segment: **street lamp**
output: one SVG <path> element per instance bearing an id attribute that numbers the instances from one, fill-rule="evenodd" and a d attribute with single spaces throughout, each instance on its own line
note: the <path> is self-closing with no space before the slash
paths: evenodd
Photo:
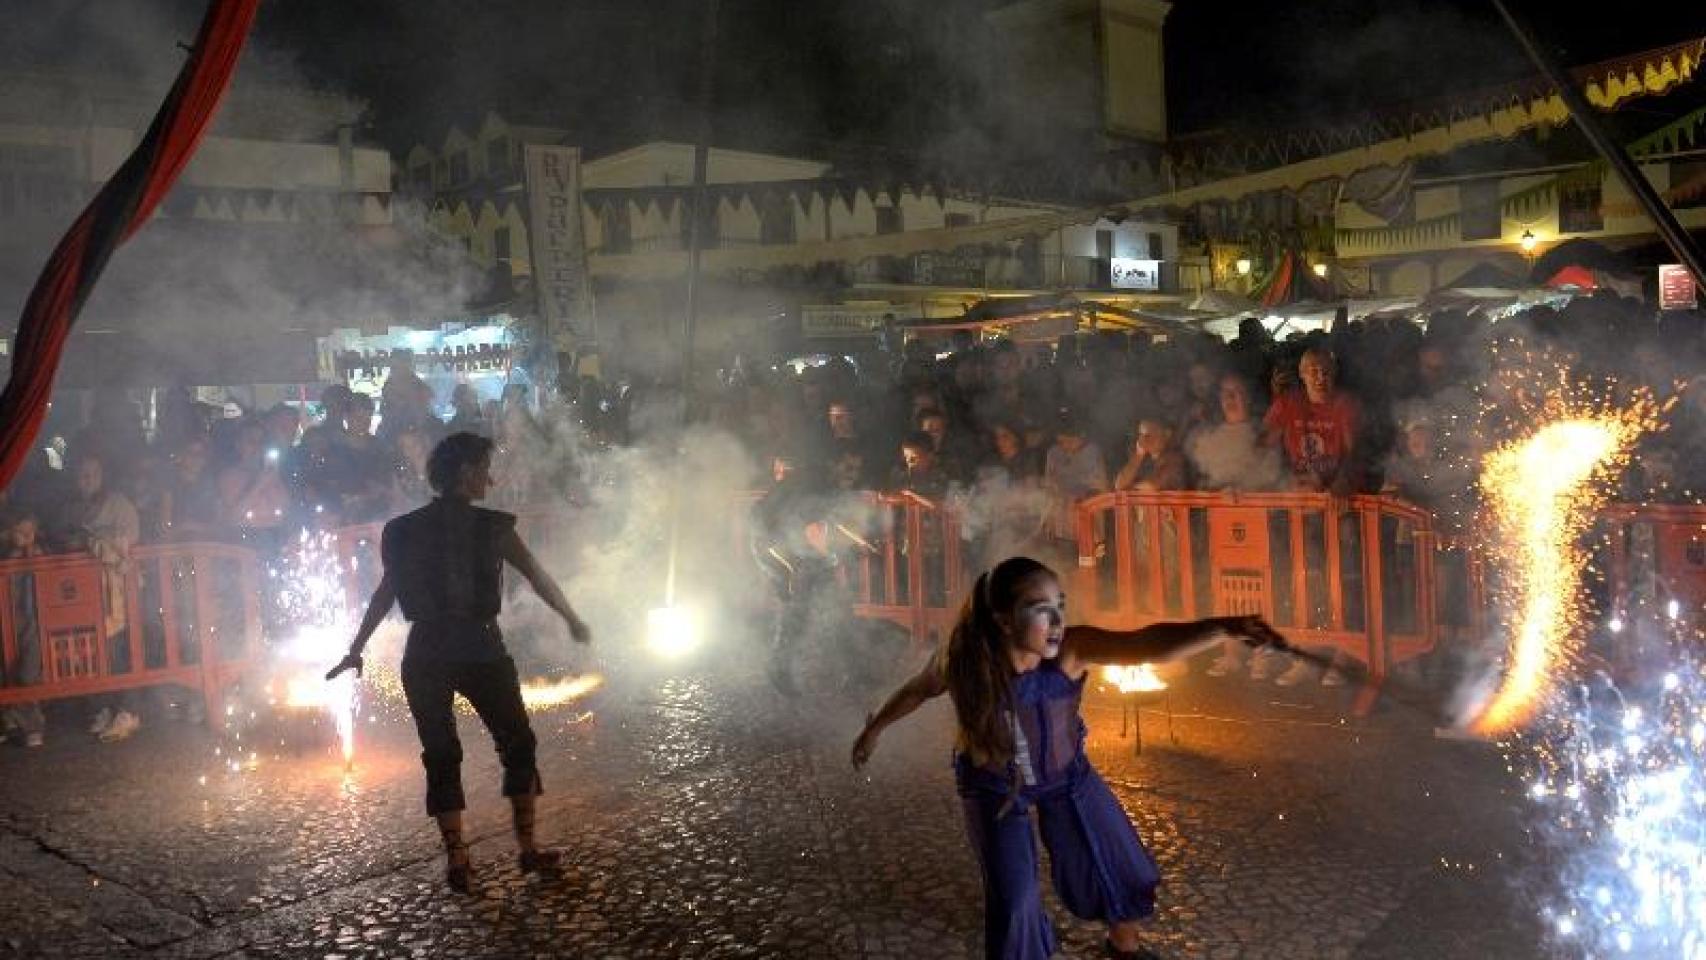
<path id="1" fill-rule="evenodd" d="M 1329 268 L 1325 262 L 1316 262 L 1311 268 L 1313 273 L 1319 278 L 1325 279 L 1327 277 Z"/>
<path id="2" fill-rule="evenodd" d="M 1525 230 L 1519 239 L 1519 245 L 1524 255 L 1532 255 L 1536 248 L 1538 239 L 1531 230 Z"/>
<path id="3" fill-rule="evenodd" d="M 1240 276 L 1246 276 L 1250 274 L 1253 265 L 1251 259 L 1247 258 L 1239 258 L 1235 263 L 1235 269 Z"/>

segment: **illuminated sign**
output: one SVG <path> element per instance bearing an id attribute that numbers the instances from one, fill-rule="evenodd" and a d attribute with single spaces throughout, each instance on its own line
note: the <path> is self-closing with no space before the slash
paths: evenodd
<path id="1" fill-rule="evenodd" d="M 1685 266 L 1677 264 L 1659 265 L 1659 309 L 1664 310 L 1688 310 L 1695 309 L 1697 305 L 1697 292 L 1693 277 Z"/>
<path id="2" fill-rule="evenodd" d="M 1114 257 L 1111 261 L 1111 284 L 1113 288 L 1152 291 L 1158 291 L 1160 287 L 1160 273 L 1161 261 L 1157 260 Z"/>

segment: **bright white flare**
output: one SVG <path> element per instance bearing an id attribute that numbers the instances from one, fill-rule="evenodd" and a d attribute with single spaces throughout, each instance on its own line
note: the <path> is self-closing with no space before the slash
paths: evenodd
<path id="1" fill-rule="evenodd" d="M 697 648 L 700 642 L 699 622 L 690 610 L 678 605 L 653 608 L 647 614 L 647 644 L 652 652 L 665 659 L 677 659 L 690 653 Z"/>

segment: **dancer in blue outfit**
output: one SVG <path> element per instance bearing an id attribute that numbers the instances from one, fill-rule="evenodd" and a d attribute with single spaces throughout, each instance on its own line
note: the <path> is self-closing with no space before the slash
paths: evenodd
<path id="1" fill-rule="evenodd" d="M 1091 664 L 1143 664 L 1184 658 L 1235 636 L 1255 646 L 1286 644 L 1260 617 L 1222 617 L 1182 623 L 1160 623 L 1125 633 L 1065 624 L 1065 597 L 1055 572 L 1037 560 L 1011 557 L 978 578 L 945 647 L 918 674 L 895 691 L 866 724 L 851 752 L 856 767 L 868 762 L 883 729 L 945 691 L 954 703 L 958 730 L 954 767 L 969 834 L 983 873 L 985 904 L 985 956 L 994 960 L 1045 960 L 1055 952 L 1057 940 L 1041 902 L 1037 854 L 1028 814 L 1035 808 L 1042 838 L 1050 850 L 1056 894 L 1075 916 L 1108 924 L 1107 952 L 1118 959 L 1156 956 L 1140 944 L 1140 923 L 1153 914 L 1159 871 L 1121 807 L 1084 754 L 1085 727 L 1078 710 Z"/>

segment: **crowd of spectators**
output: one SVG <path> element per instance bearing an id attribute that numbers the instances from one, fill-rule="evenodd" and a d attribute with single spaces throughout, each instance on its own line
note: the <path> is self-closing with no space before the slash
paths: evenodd
<path id="1" fill-rule="evenodd" d="M 1132 332 L 1079 335 L 1039 349 L 1001 340 L 977 345 L 967 336 L 934 345 L 912 340 L 900 357 L 877 356 L 857 365 L 839 356 L 795 374 L 733 378 L 717 392 L 710 416 L 762 452 L 789 457 L 803 475 L 826 487 L 911 490 L 930 498 L 954 487 L 974 489 L 993 475 L 1072 498 L 1105 490 L 1310 491 L 1335 494 L 1388 493 L 1432 509 L 1460 500 L 1473 485 L 1471 465 L 1501 437 L 1483 418 L 1480 385 L 1517 366 L 1569 364 L 1579 378 L 1600 377 L 1667 396 L 1702 370 L 1696 315 L 1669 315 L 1662 324 L 1631 301 L 1587 296 L 1558 311 L 1543 306 L 1495 323 L 1462 313 L 1435 314 L 1426 327 L 1400 316 L 1339 323 L 1331 330 L 1276 338 L 1256 319 L 1245 320 L 1235 340 L 1175 335 L 1163 341 Z M 1642 461 L 1659 458 L 1664 482 L 1699 474 L 1704 443 L 1701 391 L 1685 391 L 1670 428 L 1649 440 Z M 1643 469 L 1634 480 L 1641 499 L 1689 497 L 1682 482 L 1652 483 Z"/>
<path id="2" fill-rule="evenodd" d="M 1499 438 L 1500 390 L 1524 390 L 1518 371 L 1535 360 L 1665 396 L 1690 380 L 1664 431 L 1643 441 L 1624 494 L 1636 500 L 1697 500 L 1691 481 L 1706 475 L 1706 388 L 1697 314 L 1660 316 L 1631 302 L 1596 296 L 1494 322 L 1464 313 L 1436 313 L 1425 326 L 1400 317 L 1336 323 L 1330 331 L 1276 336 L 1258 320 L 1245 320 L 1235 339 L 1113 331 L 1065 337 L 1053 344 L 923 338 L 802 368 L 736 362 L 694 400 L 693 417 L 729 431 L 768 462 L 775 482 L 821 491 L 900 490 L 973 504 L 990 491 L 1029 491 L 1043 507 L 1033 533 L 1000 539 L 999 550 L 1063 550 L 1074 535 L 1071 503 L 1106 490 L 1297 491 L 1391 494 L 1432 510 L 1448 530 L 1472 514 L 1473 464 Z M 286 404 L 224 419 L 182 392 L 168 395 L 148 435 L 138 406 L 121 392 L 98 392 L 90 420 L 61 447 L 46 447 L 0 500 L 0 544 L 13 559 L 74 550 L 93 554 L 118 584 L 133 544 L 226 539 L 276 551 L 289 530 L 378 521 L 426 500 L 425 455 L 449 431 L 470 430 L 495 437 L 500 452 L 528 465 L 499 477 L 512 504 L 559 486 L 569 469 L 523 453 L 548 446 L 536 406 L 525 388 L 506 389 L 502 402 L 484 405 L 466 383 L 437 398 L 404 353 L 395 358 L 378 401 L 337 384 L 324 388 L 317 411 Z M 555 412 L 577 414 L 598 441 L 622 443 L 621 417 L 607 413 L 632 395 L 580 382 Z M 135 712 L 116 699 L 96 719 L 96 730 L 117 739 L 136 729 Z M 39 743 L 39 715 L 8 711 L 8 726 Z M 19 664 L 5 664 L 7 683 L 29 682 Z"/>
<path id="3" fill-rule="evenodd" d="M 1312 492 L 1337 498 L 1377 493 L 1412 503 L 1434 516 L 1434 529 L 1450 539 L 1470 533 L 1477 507 L 1474 479 L 1482 457 L 1525 424 L 1518 393 L 1529 403 L 1565 369 L 1572 384 L 1600 383 L 1615 398 L 1643 388 L 1660 400 L 1682 391 L 1665 429 L 1642 440 L 1620 495 L 1631 502 L 1698 501 L 1706 466 L 1706 368 L 1696 314 L 1663 315 L 1616 297 L 1592 296 L 1495 320 L 1465 312 L 1338 322 L 1329 330 L 1277 336 L 1257 319 L 1245 320 L 1235 339 L 1116 332 L 1077 335 L 1050 345 L 1020 345 L 1008 340 L 913 340 L 900 355 L 866 355 L 857 363 L 834 356 L 802 373 L 726 378 L 709 415 L 775 463 L 774 498 L 810 491 L 877 489 L 914 493 L 976 514 L 985 537 L 965 554 L 974 568 L 1018 552 L 1073 566 L 1077 560 L 1074 502 L 1103 491 Z M 1252 678 L 1275 672 L 1286 686 L 1303 680 L 1300 660 L 1289 669 L 1260 662 L 1249 664 Z M 1244 665 L 1225 659 L 1210 670 L 1223 675 Z"/>

